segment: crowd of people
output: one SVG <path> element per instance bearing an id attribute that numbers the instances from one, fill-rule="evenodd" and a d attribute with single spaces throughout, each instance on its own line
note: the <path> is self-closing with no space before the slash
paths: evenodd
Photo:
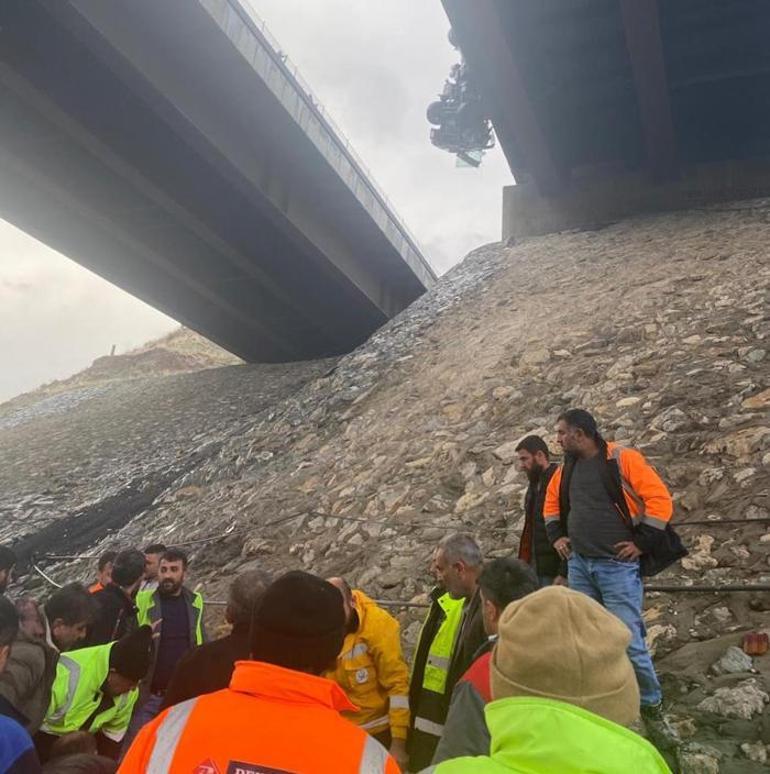
<path id="1" fill-rule="evenodd" d="M 157 544 L 106 553 L 99 559 L 96 582 L 89 588 L 75 582 L 53 592 L 42 605 L 24 595 L 11 602 L 6 594 L 16 560 L 12 549 L 0 546 L 0 772 L 327 772 L 500 772 L 664 772 L 678 738 L 663 716 L 661 688 L 643 636 L 642 575 L 668 565 L 685 553 L 671 527 L 672 499 L 660 477 L 639 452 L 604 441 L 590 413 L 576 408 L 560 416 L 556 429 L 565 462 L 553 464 L 545 440 L 531 434 L 518 443 L 519 468 L 529 479 L 518 555 L 486 559 L 471 533 L 446 534 L 432 553 L 430 567 L 436 582 L 410 667 L 403 656 L 399 622 L 373 599 L 342 577 L 323 578 L 295 570 L 273 578 L 260 569 L 241 573 L 231 585 L 225 616 L 232 630 L 225 638 L 207 639 L 203 597 L 186 586 L 188 558 L 180 549 Z"/>

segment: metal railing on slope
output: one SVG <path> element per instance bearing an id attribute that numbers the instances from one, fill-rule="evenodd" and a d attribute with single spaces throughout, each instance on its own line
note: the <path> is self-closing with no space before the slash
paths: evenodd
<path id="1" fill-rule="evenodd" d="M 236 535 L 252 533 L 258 530 L 283 524 L 305 516 L 367 524 L 380 527 L 418 529 L 436 529 L 435 525 L 430 524 L 405 522 L 397 523 L 387 520 L 376 520 L 359 517 L 329 514 L 315 511 L 306 511 L 277 518 L 262 524 L 236 530 L 234 523 L 223 532 L 194 540 L 172 543 L 176 548 L 211 543 Z M 677 584 L 651 583 L 644 586 L 645 593 L 708 593 L 765 592 L 770 591 L 770 584 L 723 584 L 719 585 L 699 584 Z M 738 519 L 696 520 L 678 523 L 680 528 L 691 526 L 712 526 L 746 524 L 770 523 L 770 517 L 762 517 L 755 519 Z M 98 558 L 98 554 L 79 554 L 73 555 L 51 554 L 41 554 L 36 558 L 57 561 L 69 561 L 90 560 Z M 374 600 L 380 605 L 393 608 L 428 608 L 430 603 L 394 600 Z M 31 565 L 36 573 L 49 583 L 57 587 L 62 586 L 38 566 L 37 559 L 33 557 Z M 207 604 L 225 606 L 226 602 L 218 600 L 206 600 Z"/>

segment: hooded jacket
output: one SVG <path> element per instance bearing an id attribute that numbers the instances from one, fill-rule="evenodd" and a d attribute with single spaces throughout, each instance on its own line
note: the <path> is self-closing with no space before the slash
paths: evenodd
<path id="1" fill-rule="evenodd" d="M 491 737 L 490 755 L 456 758 L 425 769 L 423 774 L 554 774 L 583 774 L 587 771 L 597 774 L 617 774 L 628 772 L 635 774 L 670 774 L 670 770 L 659 752 L 644 738 L 622 726 L 574 705 L 552 700 L 527 697 L 513 697 L 496 700 L 486 706 L 485 714 Z"/>
<path id="2" fill-rule="evenodd" d="M 335 681 L 359 709 L 353 713 L 344 716 L 373 735 L 389 729 L 394 739 L 406 739 L 409 722 L 409 673 L 401 651 L 399 622 L 359 590 L 353 590 L 353 598 L 359 625 L 355 631 L 347 634 L 334 670 L 327 672 L 325 676 Z"/>
<path id="3" fill-rule="evenodd" d="M 341 717 L 339 712 L 356 710 L 337 684 L 327 679 L 262 662 L 240 661 L 236 665 L 229 688 L 182 702 L 167 710 L 142 728 L 125 757 L 119 771 L 124 774 L 207 771 L 230 772 L 301 772 L 305 774 L 398 774 L 398 766 L 385 749 L 362 729 Z"/>
<path id="4" fill-rule="evenodd" d="M 24 726 L 31 735 L 39 730 L 47 711 L 55 678 L 59 652 L 52 642 L 50 630 L 44 610 L 31 601 L 21 601 L 16 607 L 23 607 L 22 624 L 17 639 L 13 642 L 6 666 L 0 677 L 0 694 L 24 720 Z"/>

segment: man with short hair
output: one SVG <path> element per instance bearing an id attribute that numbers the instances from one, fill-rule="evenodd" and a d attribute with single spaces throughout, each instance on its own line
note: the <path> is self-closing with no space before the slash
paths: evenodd
<path id="1" fill-rule="evenodd" d="M 491 701 L 490 686 L 491 651 L 498 637 L 498 626 L 501 615 L 510 603 L 536 591 L 538 587 L 538 580 L 532 568 L 523 561 L 508 557 L 495 559 L 486 564 L 478 580 L 481 597 L 484 628 L 488 638 L 479 650 L 475 660 L 454 688 L 444 730 L 433 759 L 433 764 L 465 755 L 485 755 L 489 754 L 490 736 L 484 717 L 485 706 Z"/>
<path id="2" fill-rule="evenodd" d="M 26 719 L 25 726 L 32 736 L 38 730 L 45 716 L 48 706 L 60 651 L 71 650 L 84 638 L 95 609 L 93 597 L 82 584 L 73 583 L 55 591 L 41 608 L 30 598 L 19 600 L 16 605 L 22 622 L 19 636 L 13 643 L 5 671 L 0 676 L 0 694 Z"/>
<path id="3" fill-rule="evenodd" d="M 97 577 L 96 581 L 87 589 L 94 594 L 100 591 L 106 587 L 110 581 L 113 567 L 113 563 L 117 555 L 116 551 L 110 550 L 101 554 L 98 560 Z"/>
<path id="4" fill-rule="evenodd" d="M 87 645 L 92 646 L 118 640 L 135 629 L 137 625 L 137 609 L 134 602 L 134 597 L 143 577 L 145 559 L 143 553 L 135 549 L 120 551 L 115 557 L 112 572 L 112 578 L 105 588 L 93 595 L 98 607 L 87 638 Z"/>
<path id="5" fill-rule="evenodd" d="M 625 625 L 588 596 L 561 586 L 551 586 L 537 591 L 507 605 L 498 623 L 499 637 L 491 656 L 490 671 L 491 702 L 485 708 L 486 721 L 491 733 L 490 750 L 483 756 L 454 758 L 431 767 L 422 774 L 499 774 L 525 772 L 532 774 L 589 771 L 599 774 L 630 772 L 641 774 L 670 774 L 670 770 L 657 750 L 646 740 L 628 728 L 639 716 L 639 690 L 626 651 L 631 636 Z"/>
<path id="6" fill-rule="evenodd" d="M 60 657 L 50 703 L 44 722 L 36 737 L 36 743 L 42 759 L 47 761 L 52 747 L 59 738 L 76 731 L 86 731 L 95 736 L 98 753 L 116 759 L 130 722 L 133 709 L 138 697 L 138 685 L 150 666 L 152 646 L 152 632 L 149 626 L 144 626 L 118 641 L 77 650 Z"/>
<path id="7" fill-rule="evenodd" d="M 519 463 L 519 469 L 527 475 L 529 483 L 524 502 L 525 521 L 519 544 L 519 559 L 527 562 L 535 570 L 540 587 L 554 584 L 561 585 L 566 584 L 567 564 L 554 549 L 548 537 L 543 516 L 543 510 L 548 484 L 558 468 L 556 464 L 550 462 L 550 454 L 547 444 L 539 435 L 529 435 L 522 439 L 516 447 Z"/>
<path id="8" fill-rule="evenodd" d="M 137 618 L 139 625 L 151 625 L 155 634 L 153 662 L 143 688 L 143 701 L 137 708 L 126 741 L 126 747 L 130 744 L 139 729 L 158 714 L 173 673 L 181 658 L 197 645 L 201 645 L 205 640 L 203 621 L 203 598 L 199 593 L 193 592 L 184 586 L 188 563 L 187 555 L 179 549 L 169 548 L 161 557 L 158 573 L 158 588 L 154 591 L 139 591 L 136 596 Z"/>
<path id="9" fill-rule="evenodd" d="M 200 645 L 182 657 L 175 669 L 165 693 L 161 710 L 200 695 L 227 688 L 237 661 L 245 660 L 250 657 L 250 627 L 254 609 L 270 582 L 270 575 L 259 569 L 240 573 L 231 585 L 225 616 L 228 623 L 232 625 L 232 632 L 223 638 Z"/>
<path id="10" fill-rule="evenodd" d="M 151 772 L 233 771 L 356 774 L 398 774 L 396 763 L 373 737 L 338 714 L 355 709 L 337 684 L 320 676 L 336 659 L 345 637 L 345 617 L 342 599 L 338 591 L 326 581 L 303 572 L 294 571 L 279 578 L 266 590 L 254 614 L 252 649 L 252 661 L 238 661 L 229 688 L 176 704 L 142 729 L 120 767 L 123 774 Z"/>
<path id="11" fill-rule="evenodd" d="M 340 577 L 327 579 L 342 594 L 346 617 L 346 636 L 335 667 L 324 675 L 339 685 L 358 710 L 345 716 L 380 741 L 401 767 L 407 764 L 406 740 L 409 723 L 409 671 L 402 654 L 399 622 L 360 590 L 352 590 L 346 580 Z"/>
<path id="12" fill-rule="evenodd" d="M 558 441 L 565 451 L 565 462 L 551 478 L 546 497 L 544 516 L 549 536 L 556 550 L 569 562 L 569 587 L 586 594 L 604 606 L 626 624 L 632 635 L 628 653 L 639 683 L 642 715 L 650 732 L 675 739 L 662 714 L 662 693 L 652 660 L 646 645 L 643 615 L 643 588 L 640 569 L 640 556 L 654 550 L 661 560 L 669 563 L 683 554 L 659 554 L 657 547 L 665 544 L 666 530 L 674 511 L 671 495 L 655 470 L 638 451 L 607 442 L 601 437 L 594 416 L 582 409 L 572 409 L 559 416 L 556 429 Z"/>
<path id="13" fill-rule="evenodd" d="M 13 577 L 13 573 L 17 560 L 15 552 L 10 548 L 0 544 L 0 595 L 4 594 Z"/>
<path id="14" fill-rule="evenodd" d="M 31 738 L 23 726 L 24 718 L 18 712 L 4 697 L 0 695 L 0 771 L 10 774 L 34 774 L 40 771 L 40 764 Z M 0 596 L 0 674 L 2 674 L 8 659 L 12 644 L 17 637 L 19 626 L 18 614 L 13 604 L 6 597 Z"/>
<path id="15" fill-rule="evenodd" d="M 145 557 L 145 563 L 144 578 L 139 590 L 143 592 L 148 591 L 155 591 L 158 586 L 158 576 L 160 560 L 167 549 L 165 545 L 161 543 L 151 543 L 145 547 L 143 552 Z"/>
<path id="16" fill-rule="evenodd" d="M 410 727 L 407 744 L 411 771 L 418 771 L 429 764 L 442 734 L 452 692 L 457 681 L 470 665 L 476 652 L 485 640 L 478 581 L 483 565 L 483 556 L 477 542 L 468 533 L 454 533 L 443 538 L 434 552 L 431 569 L 438 584 L 431 593 L 432 604 L 421 633 L 414 657 L 410 690 Z"/>

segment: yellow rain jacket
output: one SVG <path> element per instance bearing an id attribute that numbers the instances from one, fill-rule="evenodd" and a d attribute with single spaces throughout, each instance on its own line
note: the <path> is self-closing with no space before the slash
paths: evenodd
<path id="1" fill-rule="evenodd" d="M 359 626 L 355 632 L 347 634 L 335 669 L 326 673 L 326 677 L 337 682 L 354 704 L 360 709 L 356 712 L 343 712 L 344 716 L 372 735 L 389 729 L 394 739 L 406 739 L 409 722 L 409 672 L 401 651 L 400 626 L 397 620 L 377 605 L 360 590 L 353 590 L 354 606 L 359 619 Z"/>

